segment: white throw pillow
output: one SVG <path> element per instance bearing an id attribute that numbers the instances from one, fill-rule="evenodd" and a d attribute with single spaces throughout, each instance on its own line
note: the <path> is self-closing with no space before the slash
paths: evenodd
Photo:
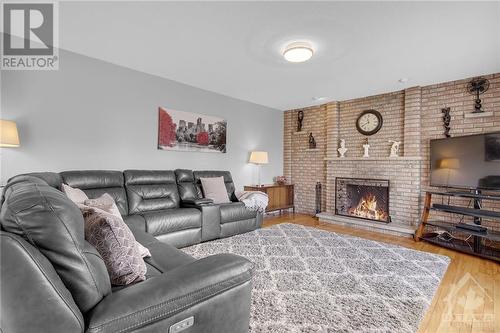
<path id="1" fill-rule="evenodd" d="M 62 184 L 62 192 L 65 193 L 68 198 L 72 201 L 77 204 L 82 204 L 87 200 L 89 199 L 87 195 L 80 189 L 71 187 L 71 186 L 64 184 Z"/>
<path id="2" fill-rule="evenodd" d="M 204 178 L 200 178 L 202 185 L 204 196 L 205 198 L 213 200 L 214 204 L 226 203 L 230 202 L 226 187 L 224 182 L 224 178 L 222 177 Z"/>

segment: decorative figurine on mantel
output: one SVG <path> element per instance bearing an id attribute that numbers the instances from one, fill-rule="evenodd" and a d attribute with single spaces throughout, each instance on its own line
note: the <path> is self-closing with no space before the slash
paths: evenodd
<path id="1" fill-rule="evenodd" d="M 371 157 L 369 155 L 369 150 L 370 146 L 368 142 L 368 139 L 366 139 L 366 143 L 363 146 L 364 151 L 363 158 L 367 158 Z"/>
<path id="2" fill-rule="evenodd" d="M 399 152 L 401 141 L 398 141 L 390 140 L 387 142 L 392 143 L 390 156 L 388 157 L 392 158 L 399 157 Z"/>
<path id="3" fill-rule="evenodd" d="M 370 157 L 370 144 L 368 143 L 368 139 L 367 137 L 366 142 L 363 146 L 363 151 L 364 149 L 363 156 L 363 157 L 367 158 Z"/>
<path id="4" fill-rule="evenodd" d="M 316 142 L 312 134 L 312 131 L 309 135 L 309 149 L 316 149 Z"/>
<path id="5" fill-rule="evenodd" d="M 297 121 L 297 132 L 301 132 L 302 130 L 302 124 L 304 116 L 304 112 L 301 110 L 299 112 L 298 110 Z"/>
<path id="6" fill-rule="evenodd" d="M 337 149 L 338 153 L 339 151 L 340 157 L 341 158 L 345 158 L 345 153 L 346 153 L 348 149 L 345 146 L 345 141 L 346 140 L 342 139 L 340 141 L 340 148 Z"/>

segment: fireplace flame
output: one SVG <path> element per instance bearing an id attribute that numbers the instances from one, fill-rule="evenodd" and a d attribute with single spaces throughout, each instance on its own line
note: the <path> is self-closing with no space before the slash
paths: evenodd
<path id="1" fill-rule="evenodd" d="M 353 207 L 349 208 L 349 214 L 358 217 L 376 220 L 387 221 L 388 215 L 383 209 L 377 208 L 377 200 L 374 194 L 369 193 L 365 196 L 361 198 L 357 206 L 358 207 Z"/>

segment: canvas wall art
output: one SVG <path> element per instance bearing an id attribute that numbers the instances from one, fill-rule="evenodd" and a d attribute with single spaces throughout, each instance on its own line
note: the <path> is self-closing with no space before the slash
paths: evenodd
<path id="1" fill-rule="evenodd" d="M 226 144 L 227 122 L 222 118 L 194 113 L 174 110 L 159 107 L 158 124 L 158 149 L 165 150 L 181 151 L 226 153 Z"/>

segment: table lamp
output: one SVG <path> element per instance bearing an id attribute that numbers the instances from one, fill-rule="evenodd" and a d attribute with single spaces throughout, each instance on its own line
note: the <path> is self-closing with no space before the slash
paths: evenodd
<path id="1" fill-rule="evenodd" d="M 250 156 L 249 163 L 256 164 L 258 167 L 258 187 L 262 186 L 261 185 L 261 166 L 264 164 L 268 164 L 268 153 L 264 151 L 252 151 Z"/>
<path id="2" fill-rule="evenodd" d="M 12 121 L 0 119 L 0 147 L 19 147 L 20 145 L 18 133 L 16 123 Z"/>

